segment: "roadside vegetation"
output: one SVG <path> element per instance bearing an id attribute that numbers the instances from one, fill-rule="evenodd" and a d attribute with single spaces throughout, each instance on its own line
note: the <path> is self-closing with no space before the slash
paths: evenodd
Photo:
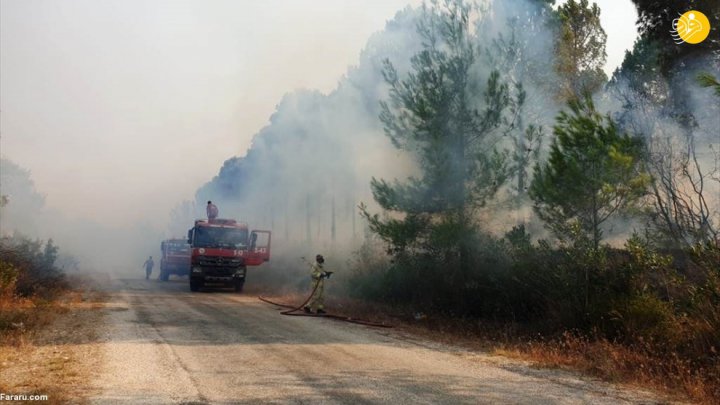
<path id="1" fill-rule="evenodd" d="M 0 237 L 0 391 L 7 394 L 48 395 L 48 403 L 84 402 L 88 374 L 92 371 L 86 367 L 90 360 L 97 358 L 97 345 L 88 344 L 96 339 L 94 328 L 101 312 L 87 310 L 101 307 L 100 301 L 91 299 L 92 294 L 85 288 L 81 288 L 81 281 L 65 274 L 56 264 L 59 248 L 51 241 L 33 240 L 17 235 Z"/>
<path id="2" fill-rule="evenodd" d="M 349 284 L 354 296 L 385 304 L 351 314 L 377 318 L 379 311 L 406 324 L 425 327 L 443 336 L 476 337 L 482 347 L 504 354 L 534 360 L 546 365 L 574 368 L 612 381 L 648 386 L 706 403 L 717 403 L 720 373 L 717 353 L 720 342 L 720 276 L 717 263 L 720 258 L 720 249 L 711 245 L 700 245 L 689 251 L 660 252 L 641 237 L 632 237 L 623 249 L 603 245 L 596 251 L 588 238 L 583 244 L 552 246 L 545 240 L 530 244 L 528 236 L 517 230 L 503 238 L 486 237 L 476 252 L 478 260 L 462 285 L 451 285 L 441 261 L 416 262 L 411 269 L 408 264 L 381 260 L 383 253 L 381 246 L 365 250 L 357 259 L 354 277 Z M 589 266 L 592 270 L 586 284 L 585 269 Z"/>
<path id="3" fill-rule="evenodd" d="M 70 289 L 67 277 L 55 265 L 58 254 L 58 248 L 51 239 L 47 241 L 33 240 L 17 235 L 10 237 L 0 237 L 0 334 L 4 344 L 11 344 L 18 341 L 24 332 L 45 325 L 52 317 L 53 308 L 56 301 Z"/>
<path id="4" fill-rule="evenodd" d="M 419 173 L 405 181 L 372 179 L 372 191 L 382 212 L 372 212 L 363 204 L 360 208 L 370 227 L 364 247 L 357 253 L 349 288 L 356 297 L 409 309 L 428 317 L 439 316 L 469 324 L 466 330 L 485 337 L 494 335 L 471 325 L 491 325 L 507 332 L 498 346 L 505 353 L 518 353 L 551 365 L 575 367 L 608 379 L 654 386 L 707 403 L 720 403 L 720 157 L 710 136 L 707 116 L 720 113 L 720 98 L 705 86 L 717 90 L 718 50 L 708 50 L 703 65 L 714 72 L 696 71 L 691 75 L 672 64 L 678 49 L 666 47 L 651 23 L 640 24 L 641 36 L 621 67 L 609 82 L 600 69 L 605 60 L 605 34 L 599 24 L 599 8 L 584 1 L 569 1 L 554 11 L 538 2 L 535 16 L 548 16 L 557 34 L 553 66 L 558 79 L 555 96 L 561 106 L 553 122 L 535 122 L 524 88 L 539 79 L 503 66 L 503 50 L 523 63 L 523 47 L 495 48 L 490 57 L 480 45 L 488 42 L 470 21 L 475 7 L 461 0 L 427 5 L 417 26 L 424 48 L 410 60 L 410 70 L 402 75 L 388 60 L 383 70 L 390 97 L 382 101 L 380 119 L 392 144 L 418 161 Z M 549 150 L 537 153 L 544 128 L 551 128 Z M 595 104 L 620 99 L 612 114 L 601 113 Z M 637 1 L 641 17 L 648 19 L 660 11 Z M 693 95 L 704 91 L 705 105 L 691 102 Z M 496 217 L 517 218 L 498 227 Z M 538 26 L 530 14 L 526 30 Z M 683 101 L 671 95 L 688 94 Z M 708 3 L 708 11 L 720 11 Z"/>

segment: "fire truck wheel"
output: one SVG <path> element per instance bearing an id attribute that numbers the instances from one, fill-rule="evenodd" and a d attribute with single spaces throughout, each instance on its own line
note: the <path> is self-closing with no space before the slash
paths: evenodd
<path id="1" fill-rule="evenodd" d="M 199 291 L 202 285 L 203 284 L 199 281 L 194 280 L 190 280 L 190 288 L 191 292 L 195 292 Z"/>
<path id="2" fill-rule="evenodd" d="M 238 293 L 242 292 L 244 286 L 245 280 L 243 279 L 241 280 L 236 280 L 234 286 L 235 292 Z"/>

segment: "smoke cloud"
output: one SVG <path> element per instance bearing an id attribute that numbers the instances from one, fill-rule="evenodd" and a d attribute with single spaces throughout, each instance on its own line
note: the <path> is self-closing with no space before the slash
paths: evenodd
<path id="1" fill-rule="evenodd" d="M 371 36 L 360 54 L 357 65 L 350 67 L 334 89 L 326 93 L 314 90 L 298 90 L 286 94 L 279 102 L 267 125 L 255 134 L 246 152 L 226 160 L 216 176 L 198 189 L 192 201 L 181 201 L 167 216 L 166 230 L 157 228 L 155 221 L 138 220 L 121 228 L 114 228 L 84 219 L 75 219 L 43 207 L 42 198 L 36 191 L 28 191 L 28 203 L 21 205 L 35 212 L 30 216 L 15 211 L 20 204 L 12 204 L 3 209 L 3 232 L 20 229 L 32 237 L 54 238 L 63 251 L 73 252 L 87 268 L 134 273 L 146 256 L 158 254 L 160 241 L 165 238 L 183 236 L 194 218 L 204 217 L 204 206 L 209 199 L 219 205 L 221 217 L 234 218 L 248 223 L 251 228 L 273 230 L 273 256 L 271 272 L 300 271 L 298 257 L 323 252 L 331 265 L 343 266 L 366 237 L 365 224 L 358 214 L 357 204 L 368 203 L 370 211 L 377 212 L 369 186 L 371 178 L 402 179 L 417 173 L 417 165 L 410 154 L 395 149 L 383 132 L 379 118 L 379 101 L 387 98 L 387 88 L 382 75 L 383 60 L 390 60 L 402 77 L 410 70 L 410 58 L 421 48 L 417 23 L 422 11 L 417 7 L 406 7 L 385 25 L 385 29 Z M 537 2 L 524 0 L 506 1 L 481 1 L 479 14 L 474 16 L 478 55 L 476 73 L 485 77 L 491 69 L 499 69 L 509 83 L 522 83 L 527 95 L 524 123 L 544 126 L 546 136 L 542 148 L 548 145 L 552 122 L 561 107 L 551 97 L 555 80 L 552 64 L 554 34 L 546 16 L 538 12 Z M 516 190 L 510 183 L 483 215 L 486 228 L 501 233 L 518 223 L 532 221 L 531 209 L 523 190 Z M 498 140 L 498 146 L 510 150 L 514 144 L 512 135 Z M 713 113 L 709 112 L 703 120 L 703 128 L 712 128 Z M 692 98 L 701 109 L 708 100 Z M 608 102 L 607 112 L 617 111 L 618 106 Z M 11 182 L 4 177 L 2 182 L 4 194 Z M 21 201 L 20 193 L 12 191 L 13 201 Z M 540 234 L 542 225 L 533 228 Z"/>
<path id="2" fill-rule="evenodd" d="M 422 48 L 416 28 L 423 9 L 409 7 L 396 14 L 383 31 L 372 36 L 361 53 L 358 65 L 350 68 L 334 90 L 327 94 L 306 90 L 289 93 L 279 103 L 267 126 L 257 133 L 245 155 L 227 159 L 216 177 L 196 191 L 195 205 L 203 208 L 209 199 L 219 206 L 221 217 L 235 218 L 248 222 L 251 228 L 273 230 L 274 249 L 270 272 L 298 272 L 298 257 L 324 253 L 330 266 L 343 266 L 366 237 L 365 223 L 358 214 L 357 204 L 366 203 L 371 211 L 377 212 L 369 185 L 372 177 L 402 180 L 417 173 L 418 167 L 411 154 L 394 148 L 384 133 L 379 118 L 379 102 L 387 98 L 387 88 L 382 75 L 383 60 L 390 60 L 402 78 L 410 70 L 410 59 Z M 474 72 L 485 79 L 493 68 L 501 71 L 505 80 L 512 85 L 521 83 L 527 94 L 526 109 L 523 114 L 528 124 L 549 126 L 559 108 L 548 95 L 555 79 L 552 67 L 553 30 L 536 3 L 520 1 L 486 1 L 474 17 L 478 56 Z M 521 207 L 509 201 L 526 191 L 512 191 L 509 186 L 500 201 L 491 208 L 496 211 L 486 218 L 486 228 L 504 232 L 509 229 L 507 215 L 498 217 L 497 212 L 511 213 L 517 223 L 527 221 L 530 209 L 526 200 Z M 510 149 L 513 145 L 512 134 L 498 140 L 498 147 Z"/>

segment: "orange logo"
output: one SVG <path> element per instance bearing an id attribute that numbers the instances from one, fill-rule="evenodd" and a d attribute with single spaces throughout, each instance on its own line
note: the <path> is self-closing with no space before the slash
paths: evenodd
<path id="1" fill-rule="evenodd" d="M 673 20 L 671 33 L 674 41 L 677 44 L 687 43 L 692 44 L 697 44 L 705 40 L 709 34 L 711 28 L 708 18 L 702 13 L 695 10 L 691 10 L 681 15 L 680 17 Z"/>

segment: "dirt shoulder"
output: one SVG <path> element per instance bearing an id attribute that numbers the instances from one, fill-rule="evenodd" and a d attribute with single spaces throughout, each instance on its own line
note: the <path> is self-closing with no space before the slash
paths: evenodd
<path id="1" fill-rule="evenodd" d="M 7 395 L 47 395 L 47 400 L 43 403 L 86 403 L 86 398 L 93 393 L 87 392 L 88 383 L 101 362 L 98 335 L 98 326 L 102 323 L 105 294 L 90 286 L 84 286 L 80 289 L 66 292 L 57 301 L 27 310 L 41 312 L 32 315 L 43 319 L 27 331 L 23 325 L 18 325 L 18 329 L 12 339 L 6 339 L 0 345 L 0 393 Z"/>
<path id="2" fill-rule="evenodd" d="M 675 370 L 671 373 L 651 369 L 663 362 L 617 344 L 606 341 L 595 341 L 566 334 L 558 339 L 546 340 L 528 337 L 515 326 L 506 324 L 492 324 L 471 320 L 464 320 L 417 312 L 404 308 L 370 303 L 345 297 L 331 296 L 326 303 L 329 313 L 393 325 L 393 335 L 409 342 L 428 341 L 436 348 L 453 347 L 467 350 L 469 359 L 477 354 L 485 361 L 512 368 L 520 367 L 532 370 L 552 380 L 556 375 L 579 377 L 588 382 L 610 383 L 627 392 L 636 392 L 642 397 L 655 396 L 660 403 L 693 403 L 708 404 L 715 403 L 713 391 L 718 389 L 718 382 L 714 384 L 694 378 L 690 371 Z M 302 302 L 305 297 L 295 292 L 273 297 L 280 302 L 292 303 Z M 676 368 L 674 364 L 666 363 L 667 368 Z"/>

